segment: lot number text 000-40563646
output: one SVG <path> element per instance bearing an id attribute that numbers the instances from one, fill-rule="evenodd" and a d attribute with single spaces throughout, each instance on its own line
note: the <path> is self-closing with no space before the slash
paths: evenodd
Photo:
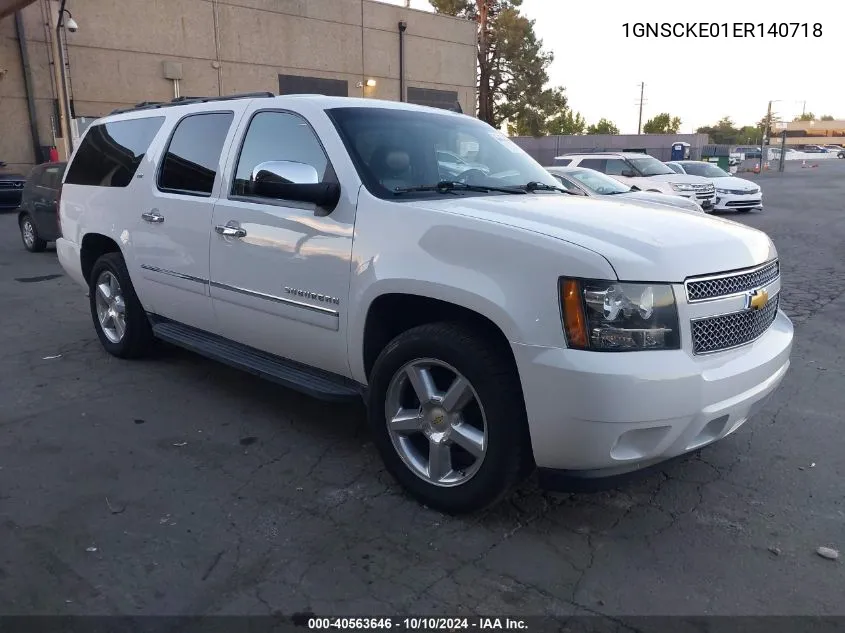
<path id="1" fill-rule="evenodd" d="M 623 24 L 625 37 L 644 38 L 717 38 L 721 37 L 738 38 L 820 38 L 823 33 L 822 23 L 808 23 L 788 22 L 776 23 L 726 22 L 720 23 L 712 22 L 637 22 Z"/>

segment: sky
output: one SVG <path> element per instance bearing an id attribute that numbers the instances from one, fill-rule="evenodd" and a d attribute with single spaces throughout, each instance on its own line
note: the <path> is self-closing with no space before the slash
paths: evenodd
<path id="1" fill-rule="evenodd" d="M 615 122 L 622 133 L 637 133 L 640 85 L 644 81 L 643 122 L 664 111 L 681 118 L 681 133 L 691 133 L 701 126 L 715 124 L 721 117 L 730 116 L 736 125 L 754 124 L 766 114 L 769 99 L 775 101 L 771 109 L 786 121 L 802 113 L 804 108 L 818 116 L 829 114 L 845 120 L 845 75 L 840 64 L 845 46 L 845 21 L 839 19 L 841 0 L 823 0 L 803 3 L 792 0 L 753 0 L 696 2 L 692 0 L 591 0 L 523 0 L 522 12 L 536 22 L 535 30 L 555 59 L 549 70 L 551 86 L 565 86 L 570 106 L 592 123 L 603 117 Z M 625 24 L 652 23 L 682 24 L 683 37 L 644 38 L 625 33 Z M 760 36 L 756 25 L 754 37 L 732 38 L 737 23 L 770 26 L 779 24 L 791 36 L 795 27 L 783 23 L 798 23 L 798 37 Z M 686 36 L 686 26 L 701 23 L 713 25 L 713 38 L 695 38 Z M 430 10 L 429 0 L 411 0 L 412 8 Z M 815 23 L 821 24 L 821 37 L 813 37 Z M 381 0 L 402 5 L 404 0 Z M 808 37 L 804 37 L 804 24 L 808 24 Z"/>

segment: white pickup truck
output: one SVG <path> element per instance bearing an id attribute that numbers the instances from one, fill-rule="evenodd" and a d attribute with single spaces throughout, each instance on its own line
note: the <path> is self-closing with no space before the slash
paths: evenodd
<path id="1" fill-rule="evenodd" d="M 67 273 L 87 289 L 95 331 L 107 352 L 120 357 L 141 357 L 158 338 L 318 397 L 339 400 L 365 397 L 373 436 L 390 473 L 421 502 L 447 512 L 469 512 L 493 503 L 537 467 L 542 485 L 560 487 L 624 474 L 705 446 L 732 433 L 763 405 L 788 370 L 793 324 L 779 309 L 780 274 L 776 249 L 765 233 L 719 218 L 568 195 L 551 175 L 500 132 L 468 115 L 399 103 L 308 95 L 248 95 L 143 105 L 102 118 L 89 127 L 70 161 L 61 190 L 58 256 Z M 456 175 L 437 161 L 444 151 L 475 165 Z"/>

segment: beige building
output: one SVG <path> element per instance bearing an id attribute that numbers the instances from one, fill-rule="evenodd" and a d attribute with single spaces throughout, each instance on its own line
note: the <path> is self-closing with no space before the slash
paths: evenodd
<path id="1" fill-rule="evenodd" d="M 812 121 L 796 121 L 776 124 L 772 132 L 772 144 L 776 146 L 780 143 L 780 135 L 786 130 L 786 146 L 817 145 L 824 145 L 828 144 L 845 145 L 845 120 L 836 120 L 830 121 L 814 120 Z"/>
<path id="2" fill-rule="evenodd" d="M 65 57 L 73 128 L 82 129 L 91 119 L 143 101 L 166 101 L 178 96 L 194 97 L 261 91 L 285 94 L 307 92 L 399 100 L 404 92 L 405 101 L 450 107 L 458 100 L 465 112 L 475 113 L 476 35 L 474 23 L 370 0 L 66 0 L 63 56 L 54 44 L 60 0 L 35 0 L 16 14 L 0 19 L 0 160 L 22 171 L 38 161 L 52 145 L 64 156 L 65 140 L 59 103 L 61 79 L 56 60 Z M 74 33 L 65 28 L 71 16 L 78 26 Z"/>

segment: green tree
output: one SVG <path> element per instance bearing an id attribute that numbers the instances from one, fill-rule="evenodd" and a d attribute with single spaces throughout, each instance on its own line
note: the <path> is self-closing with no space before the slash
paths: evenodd
<path id="1" fill-rule="evenodd" d="M 549 135 L 579 135 L 584 134 L 587 126 L 584 117 L 579 113 L 568 109 L 547 121 Z"/>
<path id="2" fill-rule="evenodd" d="M 679 131 L 681 124 L 681 119 L 678 117 L 673 117 L 668 113 L 661 113 L 646 122 L 643 127 L 643 132 L 647 134 L 675 134 Z"/>
<path id="3" fill-rule="evenodd" d="M 748 144 L 753 142 L 756 143 L 760 140 L 761 129 L 757 126 L 751 126 L 747 125 L 740 128 L 734 143 L 739 144 Z"/>
<path id="4" fill-rule="evenodd" d="M 821 122 L 822 121 L 832 121 L 836 119 L 831 115 L 824 115 L 820 117 Z"/>
<path id="5" fill-rule="evenodd" d="M 716 123 L 718 124 L 711 126 L 702 126 L 697 129 L 697 133 L 707 134 L 713 143 L 718 144 L 729 144 L 738 143 L 737 138 L 739 131 L 735 126 L 730 117 L 725 116 Z"/>
<path id="6" fill-rule="evenodd" d="M 779 117 L 776 112 L 772 112 L 764 116 L 756 126 L 759 131 L 764 133 L 767 129 L 770 134 L 774 128 L 775 123 L 782 121 Z"/>
<path id="7" fill-rule="evenodd" d="M 808 112 L 798 116 L 794 117 L 793 121 L 812 121 L 817 120 L 815 116 L 812 112 Z"/>
<path id="8" fill-rule="evenodd" d="M 509 102 L 503 106 L 502 112 L 507 114 L 508 122 L 508 133 L 513 136 L 532 136 L 578 134 L 582 134 L 587 124 L 580 114 L 569 109 L 567 99 L 563 88 L 544 89 L 537 98 L 529 101 L 520 99 L 516 104 Z"/>
<path id="9" fill-rule="evenodd" d="M 591 135 L 596 135 L 600 134 L 607 135 L 617 135 L 620 133 L 618 127 L 612 122 L 605 118 L 601 118 L 597 123 L 589 126 L 586 131 L 586 134 Z"/>
<path id="10" fill-rule="evenodd" d="M 699 127 L 696 131 L 703 134 L 707 134 L 714 144 L 721 144 L 730 145 L 751 143 L 760 137 L 760 128 L 757 126 L 744 126 L 740 128 L 736 127 L 731 118 L 727 116 L 719 120 L 715 125 Z"/>
<path id="11" fill-rule="evenodd" d="M 538 134 L 545 134 L 544 121 L 559 115 L 562 89 L 547 89 L 548 76 L 547 69 L 554 56 L 544 49 L 534 30 L 534 23 L 519 12 L 523 0 L 429 0 L 437 12 L 472 20 L 477 23 L 477 86 L 479 118 L 498 128 L 506 119 L 522 131 Z"/>

